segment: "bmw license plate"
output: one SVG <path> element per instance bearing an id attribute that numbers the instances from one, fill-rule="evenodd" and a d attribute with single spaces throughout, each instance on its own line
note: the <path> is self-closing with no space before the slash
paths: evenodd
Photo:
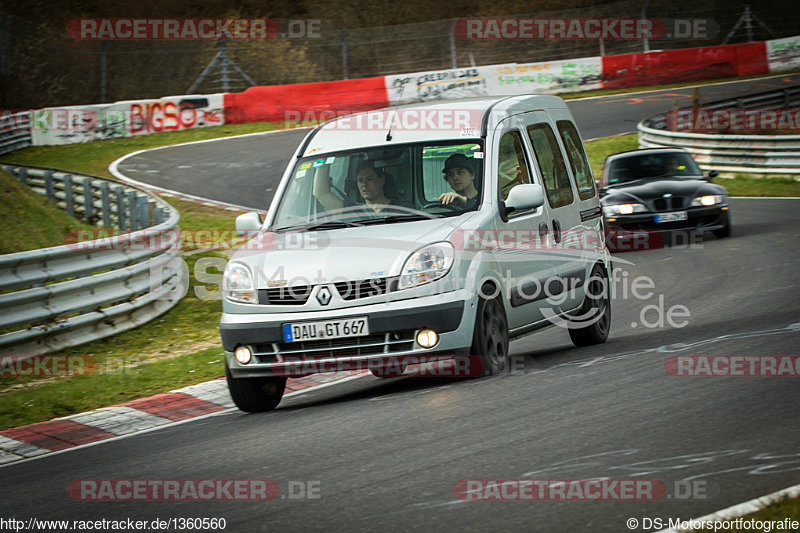
<path id="1" fill-rule="evenodd" d="M 283 334 L 285 342 L 295 342 L 364 336 L 369 334 L 369 330 L 367 317 L 354 317 L 356 318 L 341 319 L 322 321 L 283 324 Z"/>
<path id="2" fill-rule="evenodd" d="M 679 211 L 675 212 L 665 213 L 655 215 L 655 222 L 657 223 L 687 220 L 688 216 L 686 211 Z"/>

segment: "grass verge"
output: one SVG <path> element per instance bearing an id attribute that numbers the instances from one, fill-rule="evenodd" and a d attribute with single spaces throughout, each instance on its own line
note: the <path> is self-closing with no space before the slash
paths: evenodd
<path id="1" fill-rule="evenodd" d="M 56 246 L 64 244 L 64 235 L 71 231 L 88 229 L 92 227 L 71 217 L 59 208 L 53 205 L 45 198 L 18 181 L 15 176 L 0 170 L 0 222 L 4 228 L 16 227 L 15 231 L 0 231 L 0 254 L 6 254 Z"/>

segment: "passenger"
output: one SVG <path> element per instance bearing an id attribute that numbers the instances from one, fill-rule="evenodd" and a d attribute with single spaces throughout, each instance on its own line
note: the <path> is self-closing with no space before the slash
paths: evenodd
<path id="1" fill-rule="evenodd" d="M 444 193 L 436 200 L 444 204 L 457 204 L 461 206 L 466 210 L 472 209 L 477 205 L 478 199 L 478 192 L 474 184 L 475 174 L 472 164 L 469 158 L 462 154 L 452 154 L 445 162 L 444 169 L 441 171 L 445 174 L 444 178 L 453 190 L 453 192 Z"/>

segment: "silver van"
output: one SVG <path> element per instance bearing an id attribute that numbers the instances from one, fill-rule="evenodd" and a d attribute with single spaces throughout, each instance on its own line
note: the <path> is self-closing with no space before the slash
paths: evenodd
<path id="1" fill-rule="evenodd" d="M 610 327 L 609 254 L 605 246 L 600 200 L 584 147 L 570 111 L 560 97 L 529 95 L 439 102 L 374 111 L 334 119 L 313 129 L 300 145 L 287 167 L 264 222 L 257 213 L 245 213 L 236 219 L 237 232 L 254 237 L 229 260 L 223 279 L 223 311 L 220 330 L 226 357 L 226 376 L 233 402 L 245 412 L 273 410 L 281 400 L 287 377 L 366 368 L 378 377 L 400 376 L 408 365 L 440 364 L 447 359 L 470 376 L 496 374 L 508 366 L 508 341 L 552 325 L 563 327 L 577 346 L 605 342 Z"/>

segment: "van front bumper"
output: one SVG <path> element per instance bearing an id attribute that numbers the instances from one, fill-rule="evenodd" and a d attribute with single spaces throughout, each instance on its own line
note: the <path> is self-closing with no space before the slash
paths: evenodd
<path id="1" fill-rule="evenodd" d="M 419 298 L 323 311 L 281 313 L 277 314 L 245 314 L 223 313 L 220 328 L 220 332 L 228 366 L 232 377 L 299 376 L 316 373 L 412 364 L 468 353 L 472 338 L 477 296 L 465 289 Z M 283 336 L 283 324 L 342 319 L 367 315 L 370 335 L 361 337 L 287 343 Z M 424 348 L 416 343 L 416 333 L 426 327 L 439 333 L 439 342 L 432 348 Z M 240 364 L 232 353 L 239 346 L 247 346 L 254 355 L 248 364 Z"/>

